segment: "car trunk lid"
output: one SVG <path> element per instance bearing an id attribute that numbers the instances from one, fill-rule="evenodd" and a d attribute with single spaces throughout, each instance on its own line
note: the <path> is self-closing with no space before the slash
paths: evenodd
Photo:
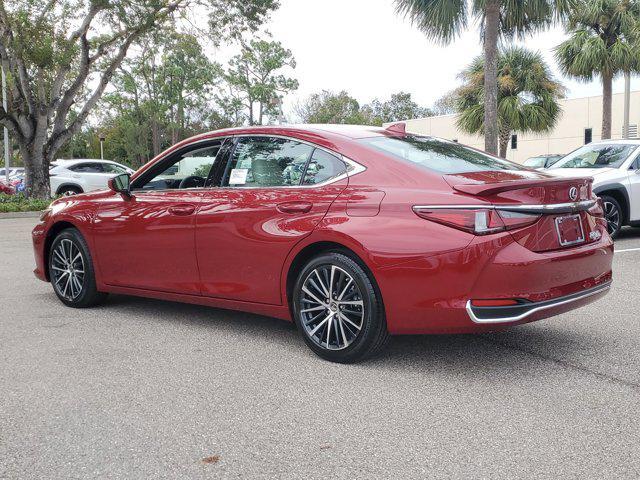
<path id="1" fill-rule="evenodd" d="M 538 221 L 528 226 L 510 231 L 511 235 L 516 241 L 532 251 L 541 252 L 573 247 L 589 243 L 598 240 L 602 234 L 596 218 L 587 211 L 595 205 L 592 193 L 592 178 L 578 177 L 555 177 L 543 172 L 531 171 L 486 171 L 447 175 L 443 178 L 456 192 L 477 197 L 492 204 L 497 211 L 503 216 L 528 214 L 539 215 Z"/>

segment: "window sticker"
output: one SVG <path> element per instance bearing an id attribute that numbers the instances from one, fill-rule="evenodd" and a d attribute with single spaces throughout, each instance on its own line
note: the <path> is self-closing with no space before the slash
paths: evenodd
<path id="1" fill-rule="evenodd" d="M 242 185 L 246 184 L 247 179 L 248 169 L 232 169 L 231 171 L 229 183 L 231 185 Z"/>

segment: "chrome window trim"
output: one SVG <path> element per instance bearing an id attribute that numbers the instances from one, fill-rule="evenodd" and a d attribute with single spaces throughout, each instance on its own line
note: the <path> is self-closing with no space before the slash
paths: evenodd
<path id="1" fill-rule="evenodd" d="M 515 322 L 523 319 L 537 312 L 560 306 L 584 299 L 594 295 L 599 294 L 607 290 L 611 287 L 611 282 L 607 282 L 607 283 L 593 289 L 582 295 L 563 300 L 561 299 L 556 302 L 543 305 L 534 308 L 517 316 L 487 319 L 481 319 L 476 316 L 472 308 L 471 300 L 468 300 L 466 304 L 466 310 L 470 318 L 474 323 L 483 324 L 494 324 Z"/>
<path id="2" fill-rule="evenodd" d="M 490 205 L 419 205 L 413 206 L 413 210 L 462 209 L 498 210 L 525 213 L 537 213 L 541 214 L 550 213 L 568 213 L 588 210 L 596 204 L 597 200 L 587 200 L 583 201 L 554 204 L 532 205 L 506 205 L 504 204 Z"/>

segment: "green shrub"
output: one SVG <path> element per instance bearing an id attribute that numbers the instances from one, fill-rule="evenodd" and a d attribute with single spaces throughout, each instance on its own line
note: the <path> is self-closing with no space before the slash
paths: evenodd
<path id="1" fill-rule="evenodd" d="M 50 200 L 32 199 L 27 198 L 24 194 L 9 195 L 0 193 L 0 213 L 5 212 L 16 212 L 39 211 L 46 209 L 50 203 Z"/>

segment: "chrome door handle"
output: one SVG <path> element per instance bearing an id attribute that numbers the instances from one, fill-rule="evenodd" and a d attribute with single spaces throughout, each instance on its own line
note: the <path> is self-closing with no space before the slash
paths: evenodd
<path id="1" fill-rule="evenodd" d="M 304 213 L 308 213 L 312 208 L 313 204 L 309 202 L 299 202 L 293 201 L 295 202 L 289 202 L 278 204 L 276 208 L 281 213 L 289 214 Z"/>
<path id="2" fill-rule="evenodd" d="M 187 216 L 192 214 L 195 210 L 195 205 L 188 204 L 184 204 L 182 205 L 178 205 L 170 207 L 169 207 L 168 211 L 172 214 L 180 216 Z"/>

